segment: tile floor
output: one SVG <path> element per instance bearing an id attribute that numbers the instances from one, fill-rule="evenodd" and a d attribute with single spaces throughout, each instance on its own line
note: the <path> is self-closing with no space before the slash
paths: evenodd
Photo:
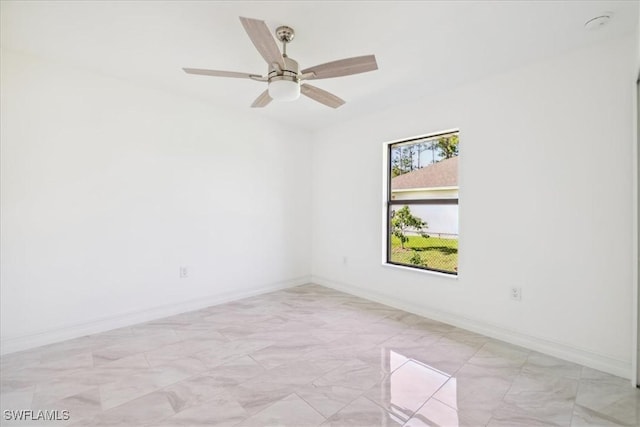
<path id="1" fill-rule="evenodd" d="M 149 426 L 387 426 L 609 426 L 613 425 L 634 426 L 640 425 L 640 391 L 629 386 L 630 381 L 316 285 L 307 285 L 5 356 L 1 361 L 1 387 L 2 425 Z M 4 409 L 69 410 L 70 420 L 46 423 L 7 421 Z"/>

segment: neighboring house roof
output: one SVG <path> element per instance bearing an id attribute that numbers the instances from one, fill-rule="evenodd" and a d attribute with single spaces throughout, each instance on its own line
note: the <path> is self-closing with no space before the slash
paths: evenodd
<path id="1" fill-rule="evenodd" d="M 410 172 L 403 174 L 391 179 L 392 190 L 396 190 L 418 188 L 458 187 L 458 156 L 455 156 Z"/>

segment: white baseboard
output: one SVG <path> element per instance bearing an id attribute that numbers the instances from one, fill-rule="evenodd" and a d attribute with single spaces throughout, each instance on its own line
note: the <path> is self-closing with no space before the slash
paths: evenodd
<path id="1" fill-rule="evenodd" d="M 494 325 L 405 301 L 386 295 L 349 284 L 315 275 L 310 278 L 312 283 L 324 286 L 412 313 L 503 341 L 533 350 L 625 378 L 630 378 L 632 366 L 630 362 L 621 360 L 564 344 L 510 330 Z"/>
<path id="2" fill-rule="evenodd" d="M 168 305 L 96 319 L 78 324 L 71 324 L 60 328 L 50 329 L 27 335 L 8 338 L 0 340 L 0 354 L 4 355 L 45 345 L 128 326 L 157 319 L 221 304 L 279 290 L 310 283 L 310 276 L 303 276 L 283 281 L 267 284 L 257 288 L 245 291 L 224 293 Z"/>

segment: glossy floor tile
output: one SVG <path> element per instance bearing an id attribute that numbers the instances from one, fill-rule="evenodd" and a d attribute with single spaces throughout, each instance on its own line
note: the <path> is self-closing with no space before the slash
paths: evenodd
<path id="1" fill-rule="evenodd" d="M 9 355 L 1 357 L 1 425 L 104 426 L 482 426 L 640 426 L 640 393 L 624 379 L 319 286 L 306 285 Z M 22 411 L 68 411 L 68 419 L 48 422 L 8 420 L 4 411 Z"/>

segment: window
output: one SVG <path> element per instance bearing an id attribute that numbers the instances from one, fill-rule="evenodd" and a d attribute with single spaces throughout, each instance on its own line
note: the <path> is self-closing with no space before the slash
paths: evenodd
<path id="1" fill-rule="evenodd" d="M 387 151 L 386 251 L 386 263 L 456 275 L 458 271 L 458 154 L 459 140 L 457 130 L 388 144 Z"/>

